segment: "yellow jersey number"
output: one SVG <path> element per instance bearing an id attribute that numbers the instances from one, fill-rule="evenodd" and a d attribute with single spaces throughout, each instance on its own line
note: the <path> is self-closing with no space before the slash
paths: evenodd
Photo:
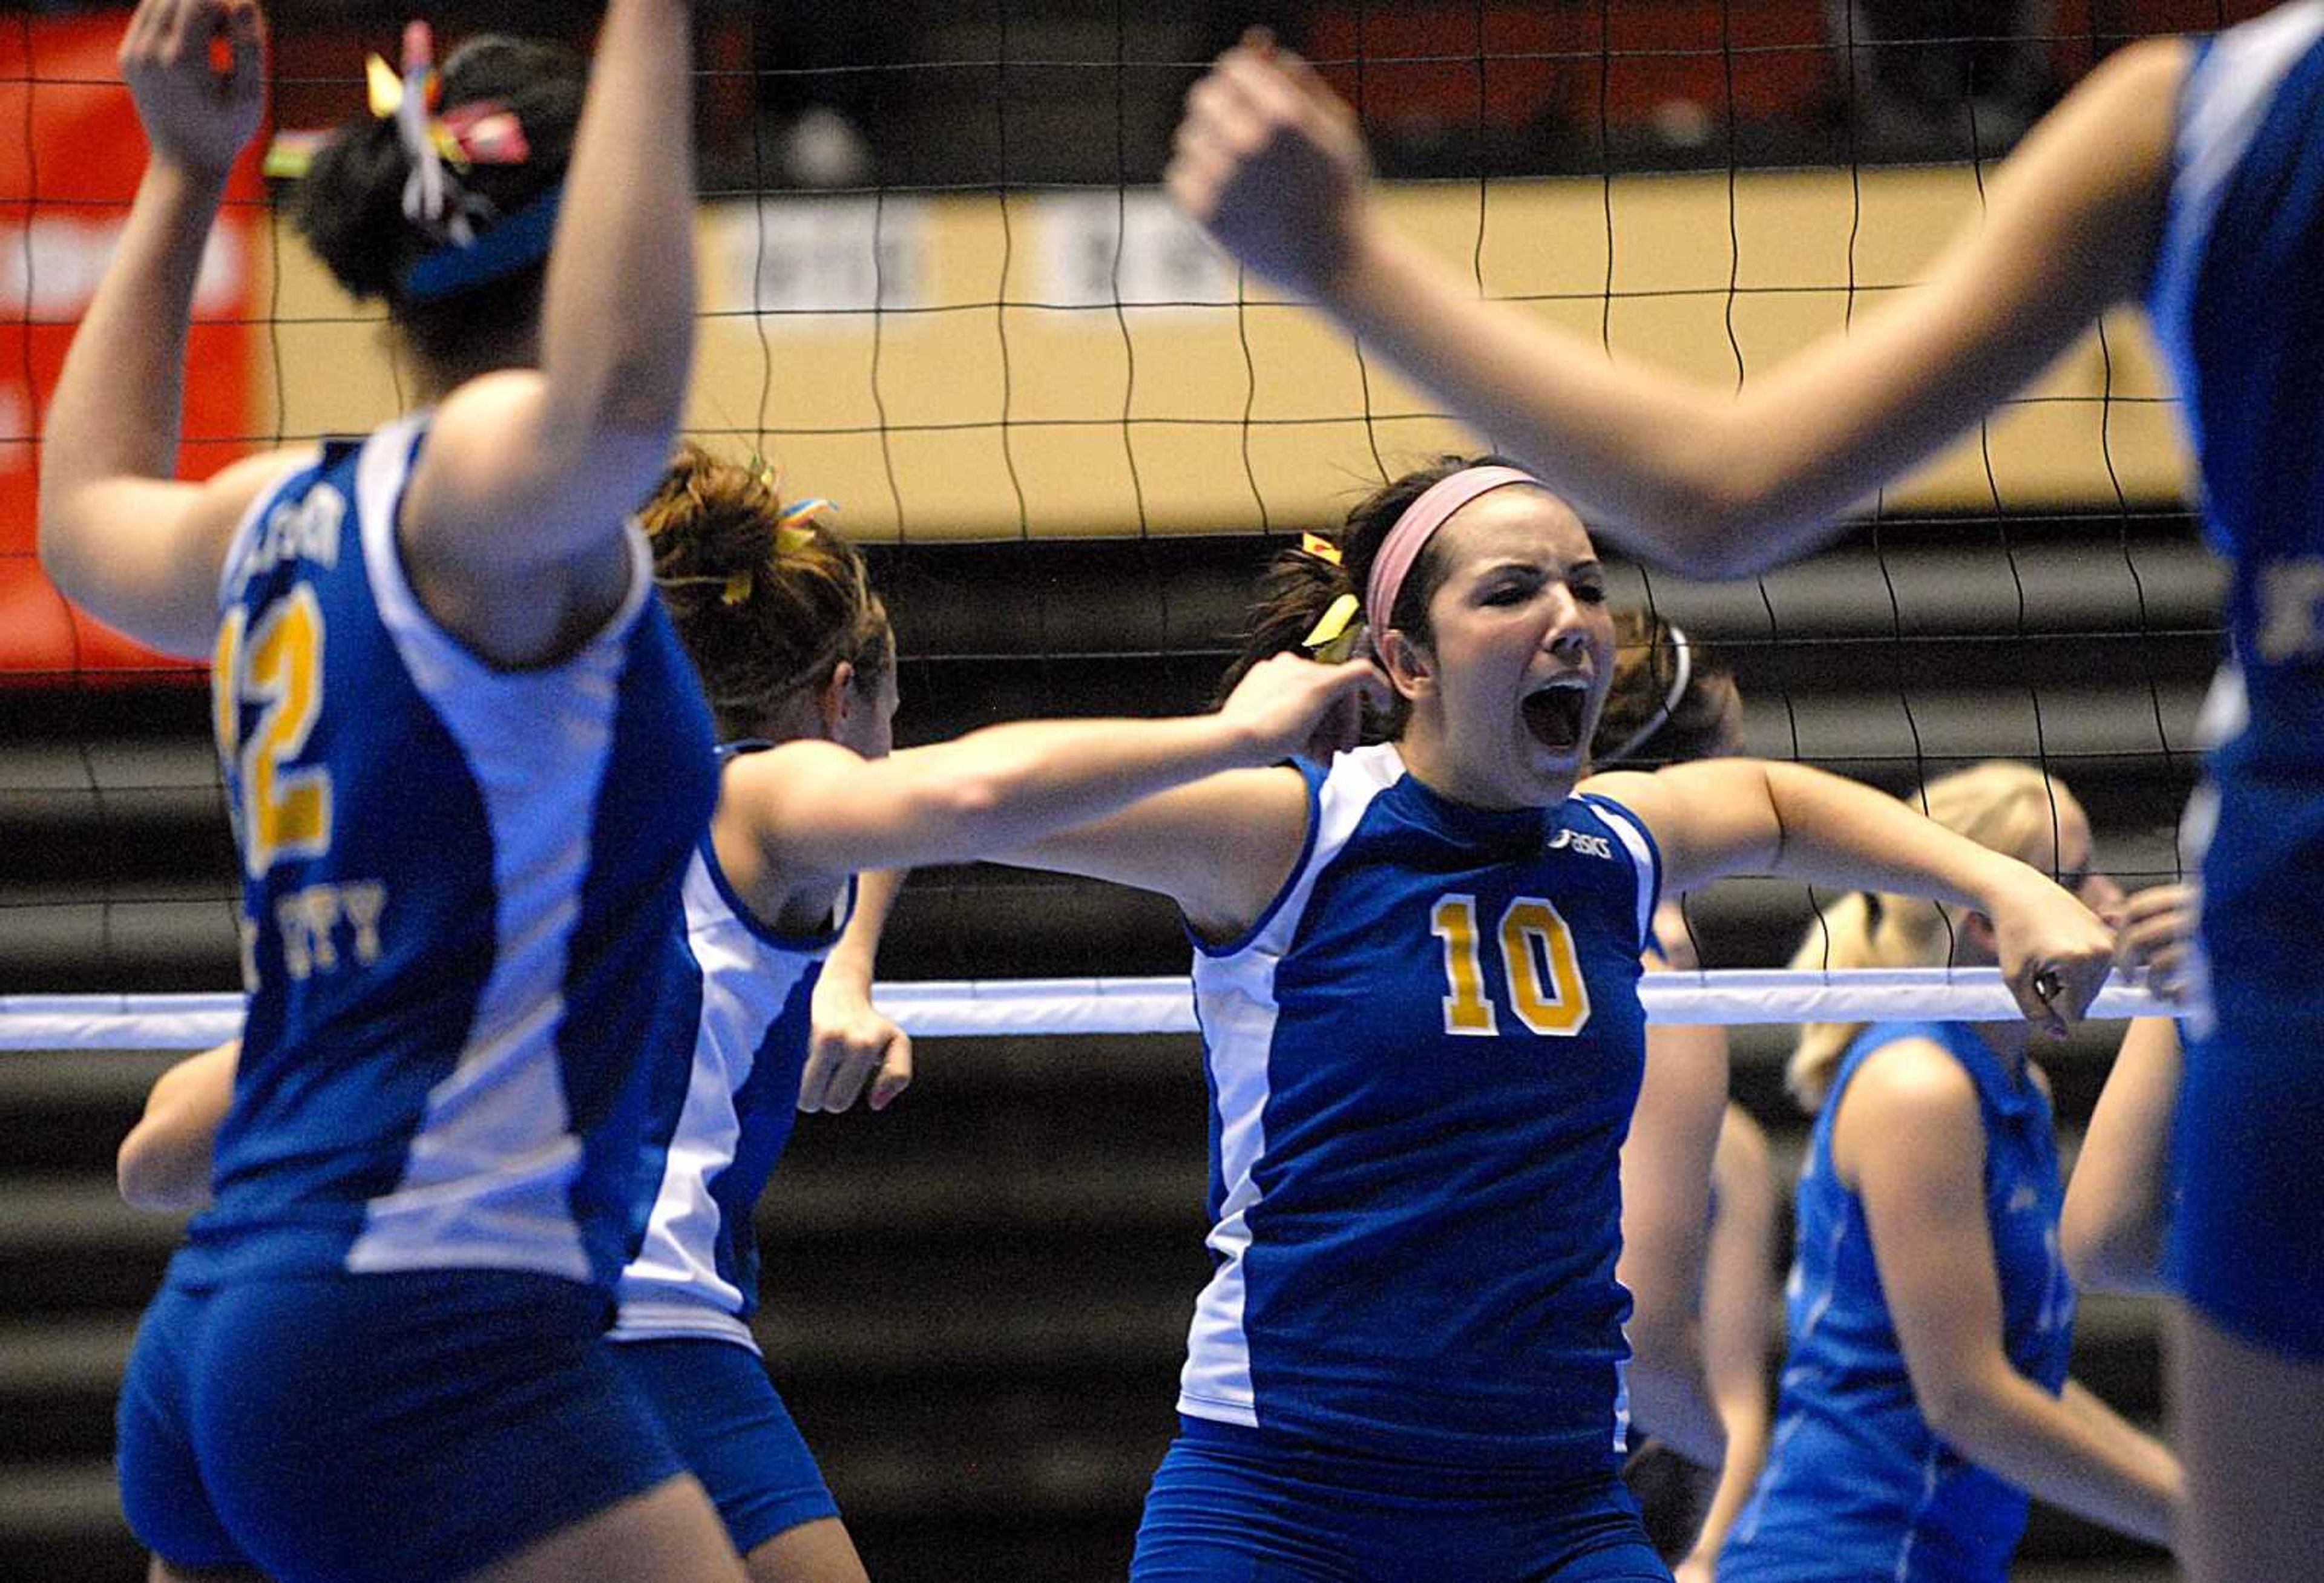
<path id="1" fill-rule="evenodd" d="M 1572 933 L 1554 906 L 1544 898 L 1519 897 L 1511 901 L 1502 914 L 1497 933 L 1513 1013 L 1526 1029 L 1541 1036 L 1569 1037 L 1582 1032 L 1591 1011 Z M 1476 897 L 1463 893 L 1443 896 L 1431 912 L 1431 928 L 1442 943 L 1449 992 L 1443 1001 L 1445 1032 L 1453 1035 L 1489 1037 L 1499 1034 L 1498 1009 L 1484 991 Z"/>
<path id="2" fill-rule="evenodd" d="M 332 787 L 327 769 L 290 768 L 304 750 L 322 705 L 324 619 L 312 588 L 300 584 L 263 613 L 254 629 L 239 606 L 229 612 L 219 631 L 212 684 L 215 719 L 221 755 L 238 766 L 241 796 L 238 816 L 246 872 L 254 879 L 263 879 L 277 861 L 291 856 L 319 857 L 329 851 L 332 831 Z M 240 738 L 241 707 L 245 704 L 259 705 L 261 713 L 246 740 Z"/>

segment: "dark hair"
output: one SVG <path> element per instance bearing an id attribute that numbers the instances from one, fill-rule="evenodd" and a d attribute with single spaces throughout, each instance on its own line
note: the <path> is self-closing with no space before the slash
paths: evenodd
<path id="1" fill-rule="evenodd" d="M 1316 536 L 1336 551 L 1338 561 L 1303 547 L 1277 551 L 1259 578 L 1256 600 L 1247 612 L 1243 642 L 1220 684 L 1222 699 L 1254 667 L 1276 654 L 1295 650 L 1340 595 L 1363 596 L 1374 563 L 1396 523 L 1421 495 L 1442 480 L 1471 467 L 1517 465 L 1497 455 L 1470 458 L 1445 454 L 1426 465 L 1400 476 L 1352 506 L 1339 529 Z M 1437 538 L 1424 547 L 1402 585 L 1390 615 L 1390 624 L 1423 646 L 1434 643 L 1427 609 L 1447 572 Z M 1366 719 L 1365 741 L 1391 740 L 1402 732 L 1405 709 L 1399 701 L 1386 720 Z M 1368 652 L 1361 612 L 1356 616 L 1354 656 Z"/>
<path id="2" fill-rule="evenodd" d="M 1694 760 L 1709 756 L 1720 741 L 1738 695 L 1733 674 L 1707 656 L 1702 644 L 1686 638 L 1687 679 L 1674 701 L 1671 691 L 1678 684 L 1680 653 L 1671 623 L 1655 612 L 1629 607 L 1614 613 L 1617 649 L 1612 680 L 1591 745 L 1592 768 L 1634 768 Z"/>
<path id="3" fill-rule="evenodd" d="M 768 474 L 724 462 L 689 444 L 679 454 L 640 517 L 654 549 L 656 580 L 724 734 L 755 735 L 789 697 L 826 686 L 842 662 L 853 666 L 857 693 L 874 697 L 894 660 L 893 637 L 884 603 L 870 587 L 865 562 L 852 544 L 812 519 L 783 529 L 805 536 L 779 549 L 778 523 L 783 509 Z"/>
<path id="4" fill-rule="evenodd" d="M 401 198 L 412 166 L 392 119 L 377 119 L 364 109 L 342 125 L 319 150 L 297 190 L 291 212 L 295 226 L 341 284 L 359 300 L 384 299 L 392 320 L 425 362 L 455 364 L 477 344 L 538 319 L 545 262 L 448 298 L 420 302 L 407 301 L 401 285 L 410 267 L 442 245 L 441 239 L 405 217 Z M 439 114 L 467 105 L 496 100 L 521 122 L 530 153 L 521 165 L 478 165 L 454 177 L 465 192 L 484 198 L 503 219 L 544 196 L 565 179 L 584 100 L 588 66 L 582 57 L 559 44 L 488 34 L 459 49 L 443 67 Z"/>

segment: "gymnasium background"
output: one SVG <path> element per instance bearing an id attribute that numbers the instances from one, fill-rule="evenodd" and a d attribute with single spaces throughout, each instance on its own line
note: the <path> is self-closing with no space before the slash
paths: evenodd
<path id="1" fill-rule="evenodd" d="M 2135 35 L 2221 25 L 2259 7 L 2166 0 L 1558 0 L 1259 6 L 1012 0 L 821 5 L 701 0 L 702 322 L 694 429 L 715 447 L 771 458 L 873 552 L 899 627 L 907 742 L 1025 713 L 1159 713 L 1200 705 L 1233 638 L 1242 593 L 1272 544 L 1336 517 L 1370 485 L 1466 436 L 1333 329 L 1211 252 L 1154 189 L 1185 87 L 1246 22 L 1270 21 L 1361 106 L 1397 216 L 1505 297 L 1637 356 L 1736 383 L 1897 289 L 1979 205 L 1988 162 L 2091 63 Z M 1184 1326 L 1203 1278 L 1204 1088 L 1190 1039 L 1150 1036 L 927 1041 L 914 1090 L 889 1115 L 807 1118 L 759 1218 L 767 1254 L 761 1339 L 878 1579 L 1119 1577 L 1147 1476 L 1167 1437 Z M 2047 761 L 2090 808 L 2102 864 L 2134 884 L 2175 871 L 2170 826 L 2192 778 L 2191 716 L 2217 652 L 2216 587 L 2186 502 L 2185 460 L 2144 327 L 2122 314 L 1968 442 L 1875 503 L 1833 553 L 1763 581 L 1707 587 L 1620 567 L 1618 593 L 1654 603 L 1739 672 L 1754 751 L 1819 763 L 1894 787 L 1992 754 Z M 31 561 L 42 404 L 142 167 L 142 144 L 111 61 L 126 8 L 46 5 L 0 12 L 0 995 L 224 990 L 235 983 L 232 861 L 198 678 L 71 616 Z M 111 1398 L 130 1334 L 179 1229 L 117 1204 L 111 1153 L 166 1054 L 124 1051 L 0 1054 L 0 1578 L 131 1579 L 143 1572 L 111 1494 Z M 278 224 L 254 159 L 210 252 L 199 298 L 184 467 L 207 474 L 253 446 L 366 428 L 399 409 L 402 389 L 379 335 Z M 1187 953 L 1167 907 L 1130 894 L 989 869 L 916 876 L 882 964 L 898 980 L 1178 973 Z M 274 5 L 277 125 L 323 128 L 359 103 L 363 52 L 393 53 L 403 7 L 306 0 Z M 1799 888 L 1739 881 L 1692 907 L 1709 966 L 1780 965 L 1812 911 Z M 2153 1311 L 2086 1299 L 2076 1372 L 2138 1417 L 2160 1413 Z M 2167 1577 L 2162 1558 L 2038 1508 L 2018 1575 L 2039 1579 Z M 1738 1094 L 1775 1133 L 1787 1183 L 1804 1127 L 1780 1091 L 1778 1033 L 1738 1031 Z M 447 41 L 493 26 L 588 35 L 595 6 L 539 1 L 423 6 Z M 2061 1118 L 2086 1118 L 2118 1028 L 2097 1028 L 2052 1060 Z"/>

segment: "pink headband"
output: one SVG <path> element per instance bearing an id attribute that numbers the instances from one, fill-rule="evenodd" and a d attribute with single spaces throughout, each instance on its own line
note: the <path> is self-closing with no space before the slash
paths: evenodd
<path id="1" fill-rule="evenodd" d="M 1388 533 L 1370 571 L 1366 595 L 1367 623 L 1375 652 L 1386 658 L 1382 641 L 1403 583 L 1428 539 L 1455 511 L 1485 493 L 1512 484 L 1546 485 L 1520 469 L 1499 465 L 1468 467 L 1433 484 L 1406 509 Z"/>

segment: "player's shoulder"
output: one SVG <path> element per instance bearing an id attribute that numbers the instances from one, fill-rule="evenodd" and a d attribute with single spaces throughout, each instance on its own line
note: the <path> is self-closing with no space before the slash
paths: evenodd
<path id="1" fill-rule="evenodd" d="M 1976 1117 L 1979 1106 L 1976 1078 L 1940 1039 L 1926 1032 L 1908 1031 L 1868 1047 L 1860 1054 L 1841 1097 L 1842 1115 L 1879 1128 L 1945 1116 Z"/>

